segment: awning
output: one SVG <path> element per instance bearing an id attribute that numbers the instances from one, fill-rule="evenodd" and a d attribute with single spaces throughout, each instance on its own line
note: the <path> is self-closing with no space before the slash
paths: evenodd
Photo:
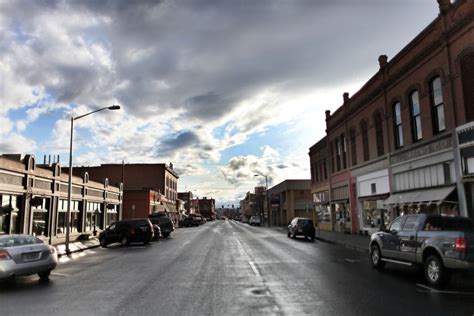
<path id="1" fill-rule="evenodd" d="M 405 205 L 416 204 L 430 204 L 435 203 L 439 204 L 446 200 L 449 195 L 455 188 L 455 186 L 448 186 L 450 187 L 436 188 L 425 190 L 420 190 L 401 193 L 393 194 L 387 199 L 383 202 L 385 206 Z"/>
<path id="2" fill-rule="evenodd" d="M 165 207 L 166 212 L 173 213 L 177 213 L 176 206 L 172 203 L 167 202 L 163 202 L 163 206 Z"/>

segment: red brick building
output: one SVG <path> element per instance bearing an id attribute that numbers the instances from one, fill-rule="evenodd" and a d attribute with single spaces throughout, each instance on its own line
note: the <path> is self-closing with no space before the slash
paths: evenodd
<path id="1" fill-rule="evenodd" d="M 440 15 L 395 56 L 390 60 L 384 54 L 378 58 L 380 69 L 353 96 L 344 93 L 342 106 L 333 113 L 326 111 L 327 137 L 330 175 L 329 179 L 331 212 L 335 219 L 335 227 L 349 227 L 346 215 L 350 214 L 350 228 L 352 232 L 377 230 L 397 215 L 416 212 L 432 212 L 449 215 L 459 214 L 473 216 L 473 176 L 468 166 L 474 155 L 474 149 L 466 149 L 474 140 L 474 136 L 465 134 L 474 118 L 474 1 L 459 0 L 452 4 L 449 0 L 438 0 Z"/>
<path id="2" fill-rule="evenodd" d="M 199 212 L 203 217 L 207 219 L 214 220 L 216 219 L 215 204 L 215 199 L 211 198 L 209 199 L 206 197 L 201 198 L 203 199 L 199 199 Z"/>

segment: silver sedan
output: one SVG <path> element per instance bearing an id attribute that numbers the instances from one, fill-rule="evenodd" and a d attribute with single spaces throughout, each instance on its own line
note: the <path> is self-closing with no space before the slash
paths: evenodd
<path id="1" fill-rule="evenodd" d="M 57 266 L 58 258 L 57 253 L 54 247 L 44 244 L 42 240 L 34 236 L 19 234 L 11 235 L 0 235 L 0 280 L 5 279 L 13 279 L 17 276 L 25 276 L 34 274 L 38 274 L 41 280 L 47 280 L 52 270 Z"/>

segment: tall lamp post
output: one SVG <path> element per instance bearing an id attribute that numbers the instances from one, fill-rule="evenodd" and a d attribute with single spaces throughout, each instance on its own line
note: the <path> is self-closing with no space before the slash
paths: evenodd
<path id="1" fill-rule="evenodd" d="M 268 176 L 266 175 L 255 174 L 254 177 L 263 176 L 265 179 L 265 201 L 267 206 L 268 222 L 268 227 L 272 226 L 271 225 L 271 220 L 270 207 L 268 199 Z M 263 222 L 263 219 L 262 220 Z"/>
<path id="2" fill-rule="evenodd" d="M 73 141 L 73 137 L 74 121 L 84 117 L 95 113 L 104 110 L 119 110 L 121 106 L 117 105 L 111 105 L 113 106 L 104 107 L 94 111 L 75 117 L 71 117 L 70 121 L 71 123 L 70 139 L 69 160 L 69 168 L 68 191 L 67 213 L 66 218 L 66 247 L 65 251 L 68 256 L 70 253 L 69 243 L 70 241 L 70 224 L 71 206 L 72 184 L 72 163 Z"/>

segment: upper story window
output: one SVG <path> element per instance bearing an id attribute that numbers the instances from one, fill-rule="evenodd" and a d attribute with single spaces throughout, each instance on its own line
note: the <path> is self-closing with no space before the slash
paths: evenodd
<path id="1" fill-rule="evenodd" d="M 400 102 L 396 102 L 393 107 L 393 115 L 394 129 L 395 141 L 395 145 L 398 149 L 404 145 L 403 138 L 403 132 L 401 114 L 401 107 Z"/>
<path id="2" fill-rule="evenodd" d="M 376 138 L 377 156 L 381 156 L 384 155 L 384 145 L 382 117 L 381 113 L 378 110 L 374 115 L 374 122 L 375 128 Z"/>
<path id="3" fill-rule="evenodd" d="M 419 94 L 418 91 L 413 91 L 409 96 L 410 105 L 410 109 L 412 128 L 412 134 L 413 142 L 415 142 L 422 139 L 422 134 L 421 115 L 419 98 Z"/>
<path id="4" fill-rule="evenodd" d="M 330 150 L 330 161 L 331 169 L 331 173 L 334 173 L 335 171 L 335 156 L 333 143 L 331 143 L 329 144 Z"/>
<path id="5" fill-rule="evenodd" d="M 461 76 L 462 80 L 463 94 L 465 114 L 465 118 L 466 122 L 474 121 L 474 84 L 473 86 L 474 78 L 474 52 L 470 52 L 462 58 L 460 63 L 461 69 Z"/>
<path id="6" fill-rule="evenodd" d="M 335 140 L 336 154 L 336 161 L 337 171 L 340 171 L 341 169 L 341 151 L 342 151 L 341 147 L 341 143 L 339 139 L 337 139 Z"/>
<path id="7" fill-rule="evenodd" d="M 368 127 L 368 125 L 366 121 L 364 119 L 360 124 L 360 128 L 362 137 L 363 155 L 363 159 L 364 161 L 368 161 L 370 156 L 369 149 Z"/>
<path id="8" fill-rule="evenodd" d="M 444 106 L 441 81 L 440 77 L 436 77 L 431 81 L 430 88 L 431 100 L 432 106 L 432 110 L 433 128 L 435 133 L 443 131 L 446 129 L 445 123 Z"/>
<path id="9" fill-rule="evenodd" d="M 343 133 L 341 136 L 342 158 L 342 165 L 343 169 L 346 169 L 347 167 L 347 156 L 346 139 Z"/>
<path id="10" fill-rule="evenodd" d="M 354 129 L 351 129 L 349 133 L 350 143 L 351 159 L 351 163 L 354 167 L 357 163 L 357 158 L 356 139 L 356 134 Z"/>
<path id="11" fill-rule="evenodd" d="M 326 159 L 324 159 L 323 163 L 323 167 L 324 179 L 327 179 L 328 178 L 327 173 L 327 166 Z"/>

